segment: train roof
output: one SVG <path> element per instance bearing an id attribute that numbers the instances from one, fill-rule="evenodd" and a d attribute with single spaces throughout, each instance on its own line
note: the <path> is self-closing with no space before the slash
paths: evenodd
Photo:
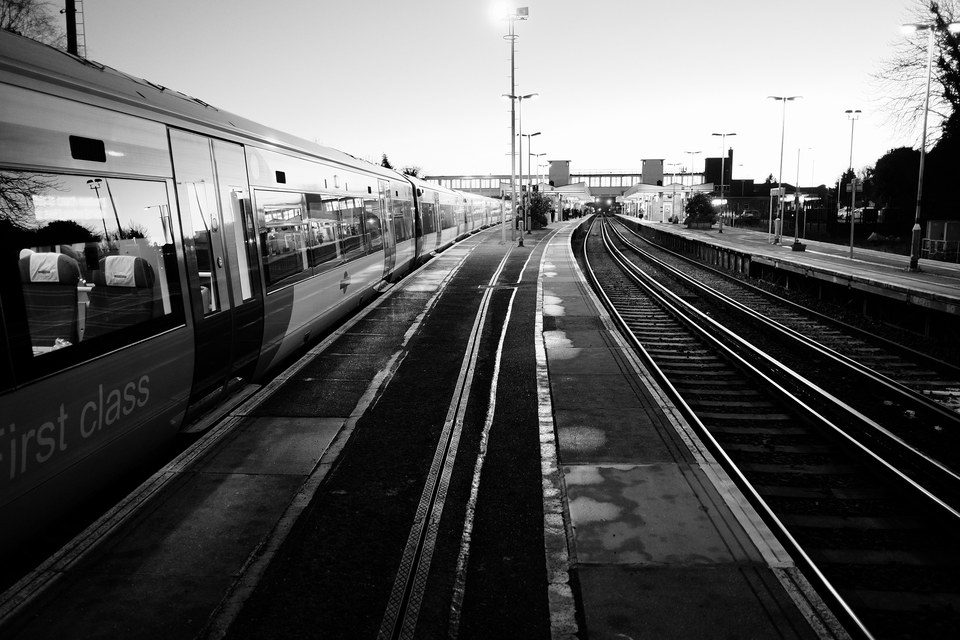
<path id="1" fill-rule="evenodd" d="M 239 137 L 326 159 L 344 165 L 395 179 L 404 177 L 397 172 L 366 161 L 339 150 L 317 144 L 265 126 L 207 103 L 202 100 L 99 63 L 79 57 L 19 35 L 0 30 L 0 81 L 59 95 L 66 90 L 94 98 L 100 106 L 124 107 L 126 111 L 168 123 L 177 120 L 212 129 L 233 137 Z"/>

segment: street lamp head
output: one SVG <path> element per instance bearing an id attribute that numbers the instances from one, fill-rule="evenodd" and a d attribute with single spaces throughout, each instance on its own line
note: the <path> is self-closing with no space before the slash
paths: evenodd
<path id="1" fill-rule="evenodd" d="M 902 33 L 905 35 L 909 35 L 912 34 L 929 29 L 931 25 L 923 24 L 903 24 L 900 28 Z"/>
<path id="2" fill-rule="evenodd" d="M 539 132 L 536 132 L 531 134 L 530 133 L 528 137 L 532 137 L 541 135 L 541 132 L 537 131 Z"/>
<path id="3" fill-rule="evenodd" d="M 513 7 L 510 3 L 502 2 L 497 2 L 490 7 L 489 12 L 490 19 L 495 21 L 506 20 L 526 20 L 529 16 L 529 7 Z"/>
<path id="4" fill-rule="evenodd" d="M 794 96 L 771 96 L 768 96 L 769 99 L 773 99 L 779 101 L 792 101 L 796 99 L 802 98 L 803 97 L 798 95 Z"/>
<path id="5" fill-rule="evenodd" d="M 539 96 L 539 93 L 531 93 L 519 97 L 520 100 L 529 99 L 534 98 Z"/>

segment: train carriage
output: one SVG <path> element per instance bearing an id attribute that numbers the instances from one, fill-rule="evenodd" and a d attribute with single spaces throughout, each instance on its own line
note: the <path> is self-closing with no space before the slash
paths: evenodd
<path id="1" fill-rule="evenodd" d="M 169 442 L 192 411 L 219 395 L 230 380 L 255 378 L 415 264 L 417 256 L 413 185 L 401 174 L 261 126 L 180 93 L 3 31 L 0 35 L 0 249 L 0 517 L 0 542 L 10 543 L 32 532 Z"/>

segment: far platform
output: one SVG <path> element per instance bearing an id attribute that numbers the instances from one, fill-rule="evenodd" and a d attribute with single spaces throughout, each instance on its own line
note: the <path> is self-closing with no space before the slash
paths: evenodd
<path id="1" fill-rule="evenodd" d="M 855 247 L 851 259 L 849 246 L 801 239 L 806 246 L 805 251 L 793 251 L 794 236 L 782 236 L 780 244 L 773 244 L 771 235 L 764 230 L 758 230 L 724 226 L 722 234 L 716 225 L 709 229 L 689 229 L 682 225 L 636 218 L 631 216 L 617 216 L 634 225 L 730 251 L 748 254 L 752 263 L 760 264 L 810 277 L 945 313 L 960 315 L 960 264 L 921 259 L 919 272 L 909 272 L 909 256 Z"/>

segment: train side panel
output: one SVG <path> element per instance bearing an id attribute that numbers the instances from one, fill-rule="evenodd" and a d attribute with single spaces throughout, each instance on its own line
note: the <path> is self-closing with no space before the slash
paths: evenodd
<path id="1" fill-rule="evenodd" d="M 0 82 L 0 180 L 9 198 L 0 207 L 0 304 L 12 377 L 0 400 L 0 543 L 15 541 L 63 513 L 79 500 L 134 464 L 177 432 L 188 403 L 194 358 L 192 329 L 184 303 L 183 245 L 176 230 L 178 215 L 164 125 Z"/>
<path id="2" fill-rule="evenodd" d="M 266 295 L 263 346 L 255 375 L 260 376 L 362 302 L 389 273 L 384 266 L 385 248 L 393 236 L 384 230 L 389 223 L 396 228 L 405 223 L 412 229 L 412 206 L 405 208 L 399 197 L 393 205 L 379 187 L 380 176 L 248 145 L 247 154 L 262 271 Z M 413 237 L 404 246 L 404 267 L 412 261 Z M 392 221 L 394 209 L 399 217 L 398 225 Z"/>

